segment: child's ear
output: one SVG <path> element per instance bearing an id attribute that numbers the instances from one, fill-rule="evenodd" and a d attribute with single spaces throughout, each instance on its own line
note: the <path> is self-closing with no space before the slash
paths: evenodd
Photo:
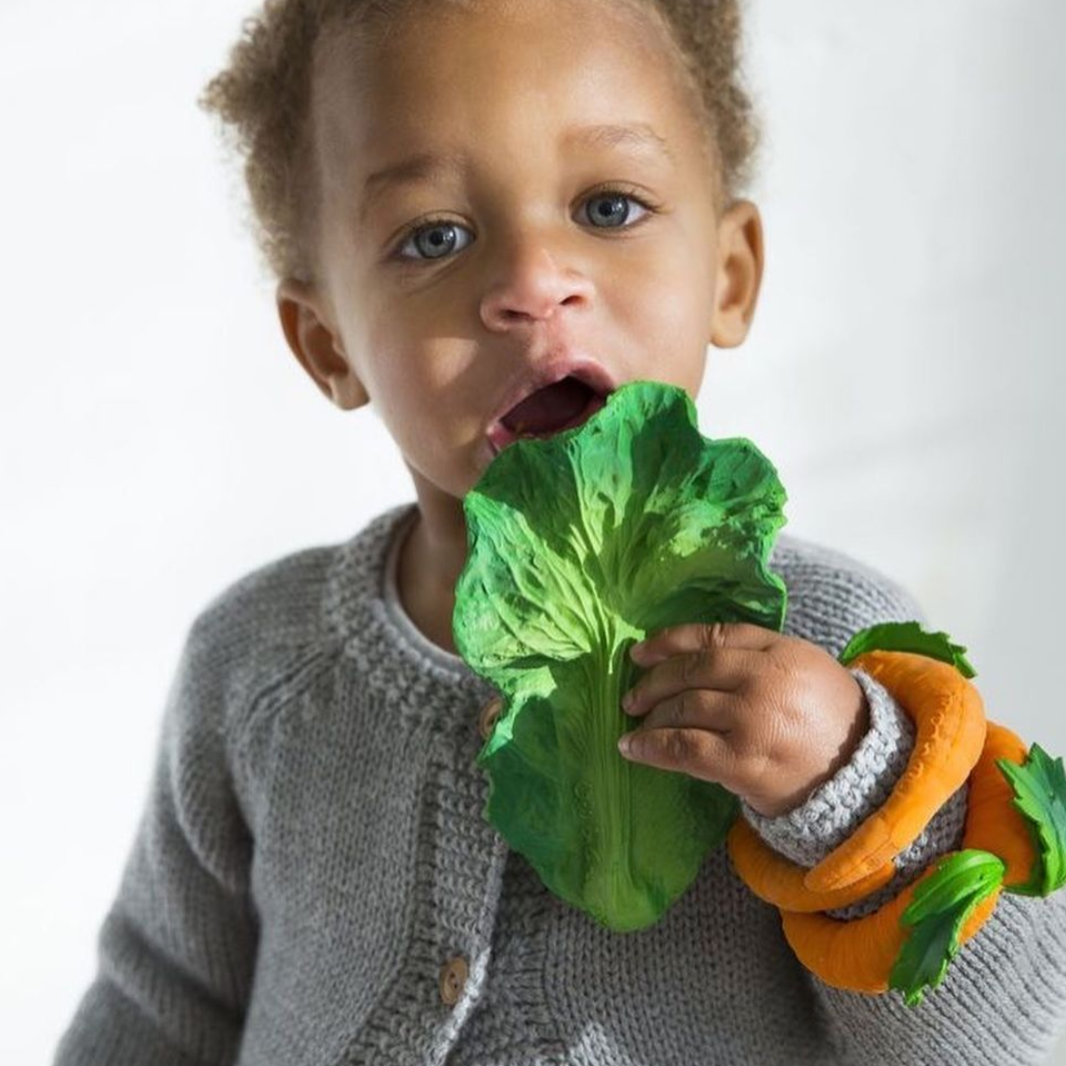
<path id="1" fill-rule="evenodd" d="M 369 395 L 344 353 L 338 336 L 329 324 L 321 293 L 306 283 L 290 277 L 279 282 L 276 293 L 277 308 L 286 339 L 292 352 L 323 394 L 341 409 L 354 409 L 369 403 Z"/>
<path id="2" fill-rule="evenodd" d="M 763 234 L 760 214 L 755 204 L 747 200 L 735 200 L 725 209 L 718 223 L 718 237 L 715 300 L 710 341 L 716 346 L 725 348 L 739 346 L 745 339 L 754 315 L 764 264 Z"/>

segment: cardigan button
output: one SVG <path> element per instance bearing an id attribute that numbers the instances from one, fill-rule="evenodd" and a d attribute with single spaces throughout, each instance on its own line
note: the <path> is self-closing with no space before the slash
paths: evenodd
<path id="1" fill-rule="evenodd" d="M 487 740 L 490 736 L 502 710 L 502 698 L 496 697 L 485 704 L 480 713 L 478 724 L 479 732 L 482 738 Z"/>
<path id="2" fill-rule="evenodd" d="M 464 957 L 460 955 L 448 959 L 441 968 L 439 981 L 440 985 L 440 994 L 442 1002 L 449 1006 L 453 1006 L 461 996 L 468 974 L 468 966 Z"/>

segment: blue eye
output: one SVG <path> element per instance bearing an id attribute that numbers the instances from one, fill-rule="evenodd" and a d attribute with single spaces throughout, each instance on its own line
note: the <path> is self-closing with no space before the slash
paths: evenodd
<path id="1" fill-rule="evenodd" d="M 461 230 L 469 233 L 468 228 L 450 219 L 430 219 L 418 226 L 409 229 L 400 239 L 393 256 L 401 261 L 411 263 L 445 259 L 459 244 L 458 235 Z M 634 228 L 624 224 L 630 220 L 629 203 L 636 203 L 643 212 L 654 212 L 655 208 L 629 192 L 618 189 L 601 189 L 582 202 L 584 207 L 601 201 L 605 206 L 592 211 L 587 217 L 600 220 L 604 225 L 592 222 L 593 228 L 607 229 Z M 413 246 L 418 254 L 412 256 L 404 254 L 406 249 Z"/>
<path id="2" fill-rule="evenodd" d="M 630 195 L 618 192 L 602 192 L 591 197 L 585 201 L 586 205 L 599 201 L 603 202 L 608 205 L 607 209 L 594 211 L 592 215 L 608 222 L 607 228 L 617 228 L 626 222 L 629 217 L 629 208 L 626 206 L 627 202 L 637 203 L 642 209 L 647 210 L 647 206 L 640 200 Z"/>
<path id="3" fill-rule="evenodd" d="M 430 222 L 410 232 L 397 254 L 402 258 L 406 258 L 400 254 L 407 245 L 413 242 L 416 248 L 425 254 L 426 259 L 441 259 L 456 247 L 456 232 L 465 228 L 456 223 L 445 220 L 430 220 Z"/>

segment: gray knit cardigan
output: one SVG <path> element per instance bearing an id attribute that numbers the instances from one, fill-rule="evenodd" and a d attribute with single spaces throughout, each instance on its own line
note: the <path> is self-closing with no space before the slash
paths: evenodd
<path id="1" fill-rule="evenodd" d="M 910 1010 L 896 993 L 868 995 L 828 988 L 797 961 L 783 938 L 778 911 L 754 897 L 733 871 L 724 847 L 709 854 L 693 884 L 654 927 L 615 934 L 547 891 L 530 865 L 482 818 L 487 783 L 473 761 L 483 742 L 478 714 L 495 693 L 458 658 L 429 643 L 405 616 L 396 593 L 396 550 L 416 511 L 406 504 L 381 514 L 347 542 L 297 551 L 244 575 L 205 606 L 190 629 L 167 699 L 154 778 L 119 891 L 99 935 L 99 968 L 58 1048 L 56 1064 L 303 1066 L 374 1064 L 672 1066 L 760 1064 L 1020 1064 L 1044 1062 L 1066 1016 L 1066 890 L 1041 900 L 1003 894 L 990 920 L 953 960 L 944 982 Z M 871 726 L 849 763 L 794 810 L 773 820 L 742 810 L 771 847 L 810 866 L 885 800 L 913 745 L 913 726 L 882 686 L 854 670 L 869 699 Z M 875 622 L 924 618 L 902 588 L 841 553 L 781 534 L 770 562 L 789 588 L 786 630 L 838 654 L 852 633 Z M 897 878 L 877 896 L 837 915 L 853 918 L 914 879 L 935 855 L 959 846 L 966 799 L 964 785 L 897 862 Z"/>

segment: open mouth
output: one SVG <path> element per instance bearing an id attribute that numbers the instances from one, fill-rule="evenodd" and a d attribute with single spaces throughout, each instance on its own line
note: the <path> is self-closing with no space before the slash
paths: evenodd
<path id="1" fill-rule="evenodd" d="M 497 452 L 517 439 L 549 437 L 582 424 L 605 405 L 607 397 L 572 375 L 534 392 L 508 411 L 490 431 L 490 441 Z"/>

